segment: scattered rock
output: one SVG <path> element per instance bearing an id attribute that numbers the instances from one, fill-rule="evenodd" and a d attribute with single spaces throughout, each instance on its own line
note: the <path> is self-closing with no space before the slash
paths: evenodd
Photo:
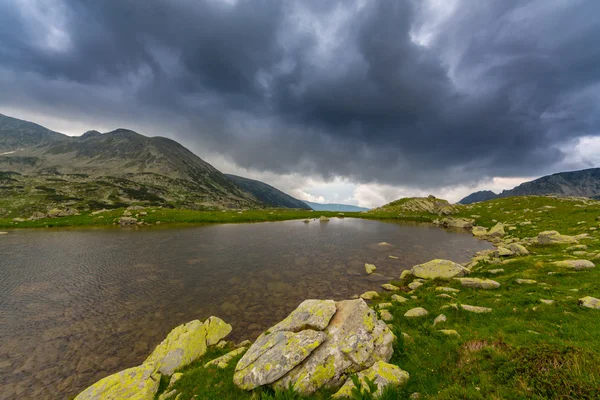
<path id="1" fill-rule="evenodd" d="M 487 271 L 492 274 L 497 274 L 505 272 L 505 270 L 503 269 L 494 269 Z"/>
<path id="2" fill-rule="evenodd" d="M 596 267 L 594 263 L 588 260 L 564 260 L 562 261 L 557 261 L 552 263 L 555 265 L 561 267 L 573 269 L 578 270 L 593 268 Z"/>
<path id="3" fill-rule="evenodd" d="M 460 281 L 460 282 L 463 287 L 483 289 L 495 289 L 500 287 L 500 283 L 492 280 L 487 279 L 473 278 L 454 278 Z"/>
<path id="4" fill-rule="evenodd" d="M 450 299 L 454 299 L 453 297 L 445 293 L 441 294 L 440 294 L 435 297 L 437 297 Z"/>
<path id="5" fill-rule="evenodd" d="M 245 351 L 247 349 L 244 347 L 240 347 L 224 355 L 206 363 L 204 366 L 205 368 L 212 365 L 216 366 L 222 369 L 226 368 L 231 360 L 237 356 Z"/>
<path id="6" fill-rule="evenodd" d="M 437 331 L 445 335 L 449 336 L 460 337 L 460 336 L 456 330 L 455 330 L 446 329 Z"/>
<path id="7" fill-rule="evenodd" d="M 135 225 L 138 221 L 137 219 L 133 217 L 129 217 L 123 216 L 118 221 L 121 226 Z"/>
<path id="8" fill-rule="evenodd" d="M 377 385 L 377 392 L 373 393 L 375 397 L 379 397 L 382 393 L 384 388 L 391 385 L 396 386 L 402 386 L 409 380 L 409 374 L 395 365 L 387 363 L 382 361 L 378 361 L 371 367 L 357 374 L 358 378 L 364 387 L 367 387 L 366 377 Z M 343 386 L 331 398 L 348 398 L 352 397 L 352 390 L 355 386 L 352 380 L 348 378 Z"/>
<path id="9" fill-rule="evenodd" d="M 391 299 L 396 302 L 403 303 L 409 300 L 404 297 L 396 294 L 395 294 L 393 295 L 392 295 Z"/>
<path id="10" fill-rule="evenodd" d="M 588 245 L 573 245 L 575 246 L 571 246 L 565 249 L 565 251 L 586 250 L 588 249 Z"/>
<path id="11" fill-rule="evenodd" d="M 470 219 L 462 218 L 444 217 L 446 218 L 437 219 L 433 222 L 434 224 L 446 227 L 469 229 L 472 229 L 474 220 Z"/>
<path id="12" fill-rule="evenodd" d="M 75 400 L 96 400 L 119 399 L 153 400 L 159 387 L 160 381 L 160 375 L 156 370 L 156 366 L 152 363 L 145 363 L 140 366 L 127 369 L 104 378 L 89 387 L 75 397 Z"/>
<path id="13" fill-rule="evenodd" d="M 422 307 L 419 307 L 408 310 L 404 315 L 404 316 L 408 318 L 419 317 L 423 316 L 428 315 L 428 311 Z"/>
<path id="14" fill-rule="evenodd" d="M 589 296 L 587 296 L 580 299 L 579 298 L 578 304 L 584 307 L 595 309 L 599 309 L 600 311 L 600 299 Z"/>
<path id="15" fill-rule="evenodd" d="M 521 278 L 517 279 L 514 281 L 518 284 L 537 284 L 537 282 L 536 280 L 528 279 L 519 279 Z"/>
<path id="16" fill-rule="evenodd" d="M 479 226 L 474 226 L 472 229 L 472 234 L 477 237 L 485 236 L 489 233 L 488 232 L 487 228 Z"/>
<path id="17" fill-rule="evenodd" d="M 386 309 L 382 309 L 379 313 L 380 317 L 383 321 L 389 321 L 393 320 L 393 316 L 390 312 L 390 311 Z"/>
<path id="18" fill-rule="evenodd" d="M 529 254 L 529 251 L 523 246 L 517 243 L 513 243 L 509 245 L 509 249 L 516 255 L 524 256 Z"/>
<path id="19" fill-rule="evenodd" d="M 423 283 L 418 281 L 414 281 L 407 285 L 411 290 L 415 290 L 424 285 L 423 284 Z"/>
<path id="20" fill-rule="evenodd" d="M 306 223 L 310 223 L 310 219 L 306 219 L 302 222 Z"/>
<path id="21" fill-rule="evenodd" d="M 387 256 L 391 259 L 393 259 L 398 260 L 399 258 L 399 257 L 391 255 Z"/>
<path id="22" fill-rule="evenodd" d="M 465 304 L 461 304 L 460 306 L 463 310 L 475 313 L 487 313 L 492 312 L 492 309 L 490 308 L 477 306 L 473 306 Z"/>
<path id="23" fill-rule="evenodd" d="M 400 290 L 400 288 L 396 286 L 389 283 L 386 283 L 381 285 L 383 289 L 387 290 L 388 291 L 396 291 Z"/>
<path id="24" fill-rule="evenodd" d="M 550 305 L 554 303 L 554 300 L 552 300 L 540 299 L 540 302 L 546 304 Z"/>
<path id="25" fill-rule="evenodd" d="M 505 235 L 504 226 L 502 223 L 497 223 L 495 226 L 490 229 L 487 235 L 491 237 L 502 237 Z"/>
<path id="26" fill-rule="evenodd" d="M 367 273 L 367 274 L 371 274 L 376 270 L 376 266 L 373 264 L 364 263 L 366 264 L 364 266 Z"/>
<path id="27" fill-rule="evenodd" d="M 411 270 L 412 274 L 420 278 L 429 279 L 443 279 L 448 280 L 455 277 L 461 277 L 468 274 L 469 270 L 461 265 L 449 260 L 435 259 L 422 264 L 413 266 Z"/>
<path id="28" fill-rule="evenodd" d="M 578 242 L 576 238 L 572 236 L 562 235 L 556 231 L 545 231 L 539 233 L 537 238 L 539 244 L 545 245 L 556 244 L 561 244 L 576 243 Z"/>
<path id="29" fill-rule="evenodd" d="M 320 216 L 319 221 L 322 222 L 326 222 L 330 221 L 330 218 L 329 218 L 325 216 Z"/>
<path id="30" fill-rule="evenodd" d="M 436 287 L 436 291 L 453 292 L 457 293 L 461 291 L 458 289 L 453 288 L 449 287 Z"/>
<path id="31" fill-rule="evenodd" d="M 393 246 L 390 243 L 386 242 L 382 242 L 378 243 L 378 246 Z"/>
<path id="32" fill-rule="evenodd" d="M 504 247 L 498 247 L 496 251 L 497 256 L 502 257 L 510 256 L 514 255 L 513 251 L 510 250 Z"/>
<path id="33" fill-rule="evenodd" d="M 411 270 L 405 270 L 401 272 L 400 279 L 403 280 L 413 275 Z"/>
<path id="34" fill-rule="evenodd" d="M 188 365 L 206 353 L 207 347 L 217 343 L 231 332 L 232 327 L 217 317 L 210 317 L 203 324 L 200 320 L 195 320 L 177 327 L 170 332 L 166 339 L 157 346 L 150 356 L 146 359 L 145 363 L 154 363 L 161 374 L 169 376 L 176 370 Z"/>
<path id="35" fill-rule="evenodd" d="M 367 291 L 360 295 L 360 298 L 367 300 L 371 300 L 380 296 L 379 295 L 376 291 Z"/>
<path id="36" fill-rule="evenodd" d="M 385 303 L 381 303 L 376 306 L 379 309 L 386 309 L 392 307 L 392 303 L 387 302 Z"/>
<path id="37" fill-rule="evenodd" d="M 442 323 L 447 321 L 447 317 L 443 314 L 440 314 L 439 316 L 435 318 L 433 324 L 434 326 L 438 324 L 438 323 Z"/>

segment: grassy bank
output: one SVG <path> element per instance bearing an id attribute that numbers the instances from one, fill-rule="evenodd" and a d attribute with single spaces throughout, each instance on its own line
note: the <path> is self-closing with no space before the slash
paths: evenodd
<path id="1" fill-rule="evenodd" d="M 555 266 L 552 262 L 567 259 L 588 259 L 597 262 L 600 252 L 600 238 L 598 231 L 599 204 L 548 198 L 516 198 L 495 200 L 461 208 L 457 215 L 475 219 L 477 225 L 490 227 L 501 221 L 506 224 L 506 239 L 525 239 L 545 230 L 555 230 L 571 235 L 587 233 L 589 238 L 579 240 L 587 249 L 570 249 L 570 245 L 550 245 L 528 244 L 529 255 L 504 257 L 478 262 L 470 276 L 493 279 L 502 285 L 498 289 L 486 290 L 461 287 L 459 282 L 428 281 L 412 292 L 407 286 L 413 278 L 393 281 L 407 301 L 402 303 L 391 300 L 392 293 L 383 291 L 371 304 L 376 310 L 379 303 L 392 303 L 388 309 L 394 318 L 389 323 L 397 337 L 392 362 L 411 374 L 406 387 L 387 390 L 382 399 L 403 399 L 418 391 L 420 398 L 446 399 L 600 399 L 600 331 L 598 327 L 600 311 L 578 306 L 578 299 L 585 296 L 600 297 L 600 267 L 577 271 Z M 326 399 L 331 393 L 324 390 L 308 398 L 292 393 L 277 393 L 264 388 L 250 393 L 239 390 L 232 384 L 232 375 L 237 359 L 223 370 L 212 367 L 204 368 L 204 363 L 230 349 L 217 350 L 183 370 L 185 376 L 173 386 L 181 395 L 180 400 L 226 398 L 247 399 Z M 422 307 L 429 311 L 428 316 L 411 319 L 404 317 L 404 313 L 415 307 Z M 379 212 L 375 215 L 359 215 L 366 218 L 408 219 L 407 215 Z M 460 306 L 464 304 L 490 308 L 491 312 L 479 314 L 466 311 Z M 433 319 L 443 313 L 448 320 L 434 326 Z M 446 336 L 440 329 L 455 330 L 459 336 Z M 454 288 L 457 292 L 443 292 L 435 289 L 439 286 Z M 516 279 L 532 279 L 535 283 L 519 284 Z M 432 216 L 415 215 L 423 220 Z M 489 272 L 497 269 L 504 271 L 496 274 Z"/>
<path id="2" fill-rule="evenodd" d="M 321 212 L 304 210 L 284 209 L 251 210 L 239 211 L 201 211 L 152 207 L 149 207 L 143 210 L 130 211 L 133 217 L 138 214 L 137 219 L 147 225 L 166 224 L 190 224 L 213 223 L 237 223 L 262 222 L 318 218 L 322 216 L 335 217 L 339 216 L 339 212 Z M 16 222 L 12 219 L 0 219 L 0 229 L 17 228 L 71 227 L 98 226 L 111 226 L 118 223 L 119 218 L 128 210 L 122 208 L 111 210 L 95 215 L 91 212 L 83 212 L 79 215 L 54 218 L 45 218 L 37 220 L 28 220 Z M 361 213 L 343 213 L 347 216 L 357 216 Z M 146 215 L 139 214 L 145 211 Z"/>

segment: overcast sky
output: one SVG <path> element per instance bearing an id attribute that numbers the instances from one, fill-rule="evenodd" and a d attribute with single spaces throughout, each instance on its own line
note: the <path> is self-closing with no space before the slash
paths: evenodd
<path id="1" fill-rule="evenodd" d="M 356 0 L 202 0 L 1 0 L 0 5 L 0 113 L 34 121 L 65 134 L 78 135 L 89 129 L 107 131 L 120 127 L 176 139 L 220 170 L 262 180 L 302 199 L 376 206 L 402 196 L 434 194 L 456 201 L 472 191 L 487 188 L 497 191 L 548 173 L 599 166 L 600 155 L 600 0 Z"/>

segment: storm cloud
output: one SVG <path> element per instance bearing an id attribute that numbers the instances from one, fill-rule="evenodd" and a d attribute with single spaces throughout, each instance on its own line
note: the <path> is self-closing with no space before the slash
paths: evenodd
<path id="1" fill-rule="evenodd" d="M 149 134 L 158 134 L 180 140 L 202 156 L 218 154 L 241 168 L 278 174 L 297 173 L 325 178 L 342 177 L 358 183 L 374 183 L 423 188 L 471 183 L 495 176 L 535 176 L 569 163 L 569 152 L 581 139 L 600 135 L 600 2 L 571 0 L 413 1 L 171 0 L 118 1 L 64 0 L 8 0 L 0 3 L 0 106 L 67 119 L 122 125 Z"/>

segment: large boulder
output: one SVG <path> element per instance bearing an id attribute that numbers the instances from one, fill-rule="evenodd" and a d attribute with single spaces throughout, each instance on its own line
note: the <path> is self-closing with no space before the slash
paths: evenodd
<path id="1" fill-rule="evenodd" d="M 74 400 L 115 400 L 119 399 L 138 400 L 153 400 L 158 390 L 161 379 L 159 374 L 156 370 L 156 365 L 152 363 L 146 363 L 139 366 L 127 369 L 104 378 L 100 380 L 80 393 Z"/>
<path id="2" fill-rule="evenodd" d="M 468 274 L 469 270 L 461 265 L 449 260 L 439 259 L 435 259 L 422 264 L 413 266 L 411 270 L 412 274 L 420 278 L 429 279 L 440 279 L 449 280 L 455 277 L 461 277 Z"/>
<path id="3" fill-rule="evenodd" d="M 206 353 L 207 347 L 217 343 L 231 332 L 232 327 L 217 317 L 211 317 L 203 323 L 199 320 L 195 320 L 179 326 L 172 330 L 169 334 L 155 349 L 150 356 L 146 359 L 145 363 L 154 363 L 161 374 L 169 376 L 173 374 L 175 370 L 188 365 Z"/>
<path id="4" fill-rule="evenodd" d="M 545 245 L 556 244 L 562 244 L 579 243 L 576 237 L 566 235 L 562 235 L 556 231 L 544 231 L 539 233 L 537 238 L 539 244 Z"/>
<path id="5" fill-rule="evenodd" d="M 494 237 L 503 237 L 505 234 L 504 225 L 501 223 L 497 223 L 495 226 L 490 229 L 487 235 L 487 236 Z"/>
<path id="6" fill-rule="evenodd" d="M 385 323 L 377 318 L 376 313 L 361 299 L 336 302 L 329 300 L 321 301 L 321 306 L 312 308 L 313 319 L 320 319 L 323 323 L 310 325 L 313 337 L 317 339 L 301 351 L 295 352 L 288 346 L 280 345 L 276 349 L 276 344 L 305 331 L 306 325 L 284 323 L 288 318 L 261 335 L 236 366 L 233 383 L 247 390 L 262 385 L 270 384 L 277 388 L 287 389 L 290 385 L 297 391 L 304 394 L 310 394 L 322 387 L 337 388 L 343 384 L 348 375 L 359 372 L 370 367 L 377 361 L 389 361 L 393 351 L 392 344 L 394 337 Z M 330 313 L 332 302 L 335 307 L 334 313 Z M 283 328 L 296 330 L 277 331 Z M 271 339 L 277 335 L 280 339 Z M 274 366 L 274 360 L 278 365 Z"/>
<path id="7" fill-rule="evenodd" d="M 394 386 L 402 386 L 409 380 L 409 373 L 401 369 L 395 365 L 380 361 L 377 361 L 372 367 L 357 374 L 357 376 L 363 387 L 366 388 L 367 384 L 366 378 L 375 383 L 378 389 L 374 394 L 376 397 L 381 396 L 384 388 L 391 385 Z M 352 390 L 355 386 L 352 379 L 348 378 L 345 384 L 341 387 L 339 391 L 332 395 L 332 398 L 352 398 Z"/>

